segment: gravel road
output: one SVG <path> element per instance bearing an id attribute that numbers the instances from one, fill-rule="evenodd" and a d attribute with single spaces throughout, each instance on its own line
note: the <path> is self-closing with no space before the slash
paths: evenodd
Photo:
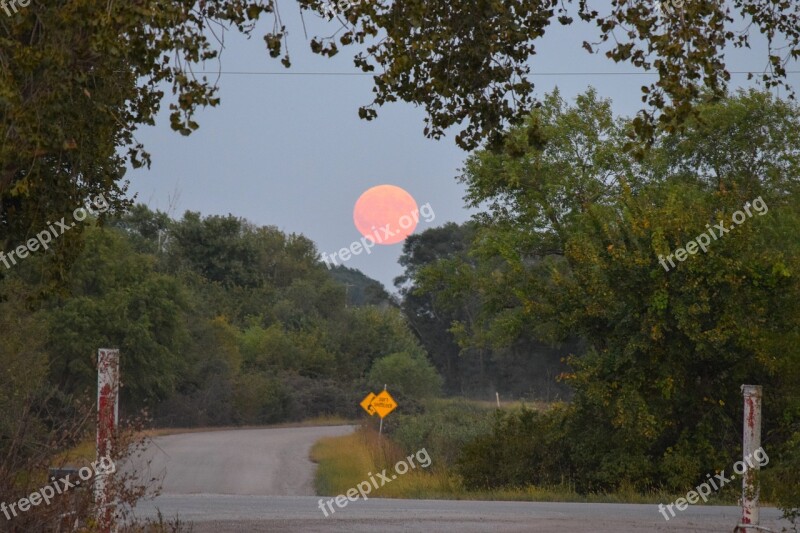
<path id="1" fill-rule="evenodd" d="M 227 430 L 185 433 L 155 438 L 150 451 L 150 473 L 163 480 L 163 494 L 178 494 L 273 495 L 315 495 L 312 483 L 315 464 L 309 460 L 310 447 L 318 440 L 324 437 L 344 435 L 352 431 L 353 426 L 323 426 L 311 427 Z"/>
<path id="2" fill-rule="evenodd" d="M 184 520 L 193 522 L 193 533 L 268 532 L 306 533 L 325 532 L 381 533 L 388 532 L 445 532 L 464 533 L 563 532 L 625 533 L 646 531 L 729 532 L 733 530 L 740 512 L 737 507 L 691 506 L 667 523 L 654 505 L 426 500 L 400 500 L 373 498 L 351 502 L 327 518 L 318 507 L 319 497 L 313 496 L 312 484 L 314 465 L 308 458 L 310 448 L 319 438 L 345 434 L 353 430 L 350 426 L 232 430 L 190 433 L 155 438 L 152 449 L 152 473 L 164 476 L 162 496 L 137 506 L 136 516 L 154 516 L 158 508 L 168 518 L 178 515 Z M 761 509 L 762 525 L 776 531 L 789 526 L 775 509 Z"/>

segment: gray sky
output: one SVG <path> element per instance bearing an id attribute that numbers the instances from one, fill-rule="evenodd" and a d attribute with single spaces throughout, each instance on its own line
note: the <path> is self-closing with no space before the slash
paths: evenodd
<path id="1" fill-rule="evenodd" d="M 199 130 L 187 138 L 169 129 L 168 113 L 162 111 L 157 126 L 139 130 L 137 137 L 153 155 L 152 169 L 130 170 L 127 176 L 138 201 L 180 217 L 185 210 L 200 211 L 203 215 L 232 213 L 259 225 L 273 225 L 286 232 L 302 233 L 317 243 L 318 251 L 332 253 L 362 237 L 353 224 L 352 209 L 362 191 L 379 184 L 394 184 L 407 190 L 421 205 L 429 202 L 436 216 L 430 224 L 421 220 L 415 232 L 452 221 L 461 223 L 471 215 L 463 206 L 464 188 L 454 180 L 468 154 L 455 146 L 452 135 L 437 142 L 423 138 L 423 110 L 401 102 L 379 109 L 379 118 L 369 123 L 357 117 L 358 106 L 371 102 L 371 76 L 284 75 L 288 72 L 323 72 L 358 73 L 351 60 L 356 48 L 346 48 L 333 59 L 317 57 L 308 50 L 298 13 L 281 12 L 289 31 L 293 67 L 288 71 L 268 56 L 258 28 L 249 41 L 234 32 L 227 32 L 221 67 L 223 71 L 274 72 L 282 75 L 245 75 L 223 74 L 219 82 L 221 105 L 198 113 Z M 581 48 L 582 40 L 597 41 L 594 27 L 579 23 L 568 29 L 555 24 L 538 46 L 539 54 L 534 59 L 534 72 L 559 74 L 533 77 L 539 97 L 557 86 L 569 100 L 593 85 L 601 96 L 613 99 L 615 112 L 631 116 L 641 107 L 640 87 L 654 77 L 643 75 L 605 75 L 593 74 L 634 72 L 632 66 L 615 64 L 601 55 L 591 55 Z M 363 271 L 393 290 L 392 279 L 402 272 L 397 262 L 403 243 L 372 248 L 372 253 L 355 256 L 345 264 Z M 729 70 L 763 70 L 766 56 L 763 46 L 756 46 L 749 52 L 734 51 L 729 56 Z M 327 23 L 316 17 L 305 15 L 309 35 L 332 33 L 336 21 Z M 732 87 L 747 84 L 745 75 L 733 76 Z M 793 73 L 789 78 L 795 85 L 799 77 Z M 207 70 L 217 70 L 217 63 L 207 65 Z"/>

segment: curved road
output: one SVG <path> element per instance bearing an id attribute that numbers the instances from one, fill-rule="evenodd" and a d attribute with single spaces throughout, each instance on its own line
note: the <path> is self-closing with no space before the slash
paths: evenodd
<path id="1" fill-rule="evenodd" d="M 163 478 L 163 494 L 154 500 L 140 503 L 136 510 L 137 516 L 154 516 L 158 508 L 166 518 L 180 517 L 193 523 L 194 533 L 263 532 L 362 532 L 366 533 L 405 532 L 509 533 L 514 532 L 610 532 L 667 531 L 730 532 L 737 523 L 739 508 L 693 505 L 666 522 L 654 505 L 424 500 L 400 500 L 373 498 L 351 502 L 327 518 L 319 508 L 319 497 L 314 496 L 312 483 L 314 466 L 307 456 L 311 447 L 319 438 L 345 434 L 353 430 L 351 426 L 320 427 L 229 430 L 179 434 L 156 438 L 149 452 L 152 461 L 150 474 Z M 780 513 L 774 509 L 761 509 L 761 525 L 778 532 L 790 523 L 779 520 Z"/>
<path id="2" fill-rule="evenodd" d="M 149 454 L 151 475 L 163 479 L 162 492 L 168 494 L 280 495 L 285 496 L 314 495 L 313 481 L 314 465 L 309 458 L 310 449 L 314 442 L 324 437 L 344 435 L 352 431 L 352 426 L 312 427 L 228 430 L 185 433 L 155 438 Z"/>

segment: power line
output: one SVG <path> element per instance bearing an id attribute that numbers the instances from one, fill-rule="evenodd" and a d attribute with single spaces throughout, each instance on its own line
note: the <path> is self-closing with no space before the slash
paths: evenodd
<path id="1" fill-rule="evenodd" d="M 276 76 L 374 76 L 380 73 L 342 72 L 293 72 L 247 71 L 194 71 L 194 74 L 227 75 L 253 75 Z M 533 76 L 634 76 L 641 75 L 658 76 L 657 72 L 534 72 L 526 75 Z M 762 71 L 730 71 L 729 74 L 734 75 L 751 74 L 756 75 L 765 73 Z M 786 74 L 799 74 L 800 71 L 787 71 Z"/>
<path id="2" fill-rule="evenodd" d="M 285 76 L 371 76 L 375 74 L 369 73 L 325 72 L 270 72 L 248 71 L 194 71 L 194 74 L 210 74 L 215 75 L 219 74 L 242 75 L 262 75 Z"/>

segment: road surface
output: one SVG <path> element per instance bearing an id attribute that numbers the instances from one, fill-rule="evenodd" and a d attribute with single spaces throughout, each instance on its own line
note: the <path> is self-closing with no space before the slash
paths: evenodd
<path id="1" fill-rule="evenodd" d="M 353 426 L 323 426 L 313 427 L 226 430 L 177 434 L 155 438 L 150 451 L 150 474 L 163 480 L 162 493 L 170 494 L 283 495 L 314 495 L 313 478 L 315 465 L 309 459 L 310 448 L 318 440 L 325 437 L 343 435 L 353 431 Z"/>
<path id="2" fill-rule="evenodd" d="M 189 433 L 156 438 L 151 453 L 153 474 L 164 473 L 163 494 L 154 500 L 140 503 L 136 510 L 138 517 L 153 517 L 158 508 L 167 519 L 179 515 L 182 520 L 193 522 L 193 533 L 266 532 L 306 533 L 325 532 L 371 533 L 400 532 L 508 533 L 515 532 L 578 532 L 617 533 L 664 531 L 731 532 L 741 512 L 736 507 L 692 506 L 667 522 L 654 505 L 422 500 L 401 500 L 374 498 L 349 502 L 342 508 L 333 506 L 336 512 L 326 518 L 319 506 L 319 497 L 313 496 L 313 464 L 308 458 L 310 447 L 318 438 L 344 434 L 352 430 L 350 426 L 259 429 Z M 777 532 L 789 522 L 779 521 L 779 510 L 761 509 L 762 524 Z"/>

